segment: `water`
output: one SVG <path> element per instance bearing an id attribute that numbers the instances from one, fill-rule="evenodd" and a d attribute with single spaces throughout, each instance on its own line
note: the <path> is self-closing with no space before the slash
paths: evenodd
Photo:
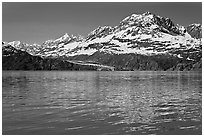
<path id="1" fill-rule="evenodd" d="M 2 71 L 2 130 L 3 134 L 80 134 L 157 134 L 202 134 L 202 81 L 201 72 L 121 72 L 69 71 Z"/>

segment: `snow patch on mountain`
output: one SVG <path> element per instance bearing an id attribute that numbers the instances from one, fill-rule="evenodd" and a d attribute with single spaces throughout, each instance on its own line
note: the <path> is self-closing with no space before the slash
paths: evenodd
<path id="1" fill-rule="evenodd" d="M 73 43 L 65 44 L 65 46 L 62 42 L 62 45 L 64 45 L 64 48 L 62 49 L 65 49 L 69 51 L 74 49 L 77 48 L 80 43 L 81 42 L 71 42 Z"/>
<path id="2" fill-rule="evenodd" d="M 94 49 L 90 49 L 92 48 L 87 49 L 81 48 L 82 49 L 75 52 L 70 53 L 69 56 L 73 56 L 82 55 L 92 55 L 93 54 L 98 50 Z"/>
<path id="3" fill-rule="evenodd" d="M 11 41 L 13 42 L 9 42 L 6 44 L 10 45 L 14 47 L 18 47 L 19 46 L 21 42 L 19 41 Z"/>

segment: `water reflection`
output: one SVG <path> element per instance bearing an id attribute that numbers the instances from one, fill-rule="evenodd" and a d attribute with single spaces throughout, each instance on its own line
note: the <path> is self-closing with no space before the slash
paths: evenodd
<path id="1" fill-rule="evenodd" d="M 2 94 L 3 100 L 3 134 L 16 134 L 19 132 L 22 134 L 45 134 L 49 132 L 49 134 L 138 134 L 201 134 L 201 94 L 202 80 L 200 72 L 56 72 L 3 72 Z"/>

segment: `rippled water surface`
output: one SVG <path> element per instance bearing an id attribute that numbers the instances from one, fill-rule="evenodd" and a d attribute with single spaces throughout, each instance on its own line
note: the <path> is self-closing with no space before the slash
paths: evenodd
<path id="1" fill-rule="evenodd" d="M 202 128 L 202 83 L 201 72 L 114 72 L 62 71 L 2 71 L 2 129 L 3 134 L 201 134 Z"/>

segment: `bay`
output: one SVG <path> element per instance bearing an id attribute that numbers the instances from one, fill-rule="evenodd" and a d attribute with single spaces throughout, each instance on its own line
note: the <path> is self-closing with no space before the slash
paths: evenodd
<path id="1" fill-rule="evenodd" d="M 62 71 L 2 71 L 2 133 L 6 135 L 27 134 L 27 135 L 60 134 L 60 135 L 67 134 L 87 135 L 92 134 L 96 135 L 105 134 L 105 135 L 112 134 L 140 134 L 161 134 L 165 135 L 172 134 L 176 135 L 179 134 L 202 134 L 202 77 L 201 72 L 151 71 Z"/>

